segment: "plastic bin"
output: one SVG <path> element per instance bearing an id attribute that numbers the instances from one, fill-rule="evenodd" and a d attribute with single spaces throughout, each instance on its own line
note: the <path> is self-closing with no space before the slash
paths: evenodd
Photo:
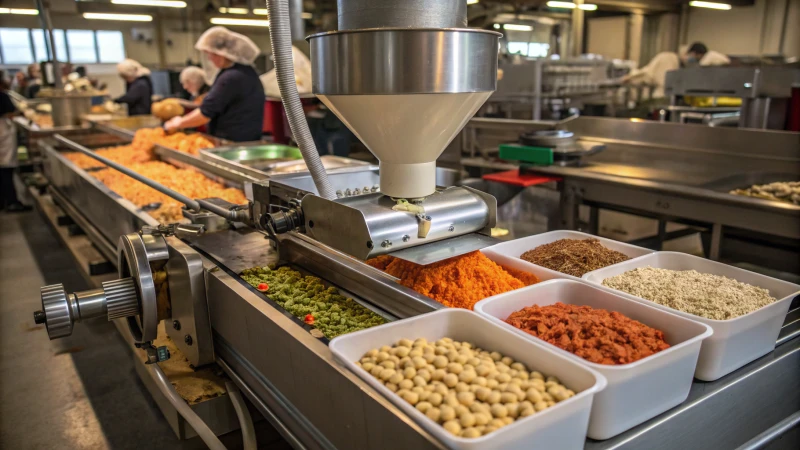
<path id="1" fill-rule="evenodd" d="M 620 296 L 609 290 L 604 290 L 580 281 L 564 280 L 553 280 L 489 298 L 478 303 L 475 311 L 523 337 L 551 347 L 556 351 L 584 364 L 602 374 L 607 380 L 606 388 L 594 396 L 588 432 L 590 438 L 602 440 L 615 436 L 683 402 L 688 397 L 702 341 L 713 334 L 709 326 Z M 629 364 L 619 365 L 604 365 L 591 362 L 530 335 L 503 321 L 512 313 L 534 304 L 542 306 L 558 303 L 586 305 L 594 308 L 620 312 L 628 317 L 664 332 L 670 348 Z"/>
<path id="2" fill-rule="evenodd" d="M 695 270 L 699 272 L 724 276 L 768 290 L 778 301 L 743 316 L 728 320 L 714 320 L 701 317 L 667 307 L 648 300 L 619 291 L 613 290 L 624 296 L 708 325 L 713 329 L 713 335 L 703 342 L 695 374 L 696 378 L 706 381 L 713 381 L 772 351 L 774 347 L 792 300 L 800 291 L 800 286 L 766 276 L 706 259 L 682 253 L 670 252 L 658 252 L 589 273 L 582 278 L 591 283 L 601 286 L 603 280 L 640 267 L 652 267 L 673 270 Z"/>
<path id="3" fill-rule="evenodd" d="M 593 397 L 606 386 L 606 380 L 601 374 L 548 347 L 524 338 L 471 311 L 460 309 L 445 309 L 337 337 L 328 346 L 337 359 L 396 405 L 449 448 L 466 449 L 583 449 Z M 576 392 L 575 396 L 487 435 L 472 439 L 457 437 L 452 435 L 387 388 L 378 380 L 355 364 L 369 350 L 385 345 L 392 345 L 402 338 L 415 339 L 421 337 L 436 340 L 446 337 L 461 341 L 467 341 L 487 350 L 497 351 L 547 375 L 557 376 L 565 385 Z"/>
<path id="4" fill-rule="evenodd" d="M 513 267 L 530 272 L 532 267 L 538 268 L 543 272 L 549 274 L 544 279 L 563 278 L 575 280 L 580 280 L 580 278 L 539 266 L 521 259 L 522 254 L 539 246 L 563 239 L 586 239 L 593 238 L 599 240 L 602 245 L 612 250 L 618 251 L 628 256 L 632 259 L 655 252 L 652 250 L 581 232 L 565 230 L 557 230 L 501 243 L 481 250 L 489 257 L 495 256 L 502 257 L 503 261 L 515 260 L 520 263 Z"/>

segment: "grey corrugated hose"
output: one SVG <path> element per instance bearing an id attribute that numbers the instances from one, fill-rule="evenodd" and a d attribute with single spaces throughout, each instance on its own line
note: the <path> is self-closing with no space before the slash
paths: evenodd
<path id="1" fill-rule="evenodd" d="M 284 108 L 286 112 L 291 131 L 299 147 L 314 182 L 321 197 L 329 199 L 336 199 L 335 192 L 330 183 L 310 132 L 302 105 L 297 90 L 292 59 L 292 50 L 288 0 L 267 0 L 267 4 L 270 23 L 269 31 L 277 78 Z"/>

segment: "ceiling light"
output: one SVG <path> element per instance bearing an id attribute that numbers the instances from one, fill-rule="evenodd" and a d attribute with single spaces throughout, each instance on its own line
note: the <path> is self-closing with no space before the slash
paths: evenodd
<path id="1" fill-rule="evenodd" d="M 730 4 L 720 3 L 701 1 L 690 1 L 688 5 L 695 7 L 707 8 L 721 10 L 729 10 L 732 8 Z"/>
<path id="2" fill-rule="evenodd" d="M 123 14 L 101 13 L 83 13 L 83 17 L 86 19 L 105 20 L 133 21 L 142 22 L 149 22 L 153 20 L 152 15 L 132 14 Z"/>
<path id="3" fill-rule="evenodd" d="M 29 15 L 38 15 L 39 11 L 36 9 L 27 9 L 7 8 L 0 8 L 0 14 L 6 14 Z"/>
<path id="4" fill-rule="evenodd" d="M 112 4 L 124 5 L 145 6 L 163 7 L 178 8 L 184 8 L 188 5 L 185 1 L 169 0 L 111 0 Z"/>
<path id="5" fill-rule="evenodd" d="M 532 31 L 533 27 L 529 25 L 509 24 L 503 24 L 503 29 L 511 31 Z"/>
<path id="6" fill-rule="evenodd" d="M 210 19 L 210 23 L 216 25 L 223 25 L 244 26 L 265 27 L 269 27 L 269 20 L 250 19 L 232 18 L 215 17 Z"/>
<path id="7" fill-rule="evenodd" d="M 225 14 L 236 14 L 245 15 L 249 14 L 249 10 L 247 8 L 231 7 L 233 8 L 220 7 L 218 12 Z"/>
<path id="8" fill-rule="evenodd" d="M 582 10 L 592 11 L 597 10 L 597 4 L 585 4 L 577 5 L 573 2 L 559 1 L 548 1 L 547 4 L 548 7 L 554 8 L 575 9 L 576 7 Z"/>
<path id="9" fill-rule="evenodd" d="M 468 0 L 466 1 L 467 5 L 475 4 L 479 3 L 479 0 Z"/>
<path id="10" fill-rule="evenodd" d="M 501 25 L 496 23 L 493 26 L 494 29 L 500 29 L 501 27 Z"/>

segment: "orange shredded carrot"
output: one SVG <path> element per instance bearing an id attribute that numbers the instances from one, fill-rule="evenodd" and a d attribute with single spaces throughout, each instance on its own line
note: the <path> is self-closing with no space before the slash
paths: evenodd
<path id="1" fill-rule="evenodd" d="M 477 302 L 491 296 L 517 289 L 539 282 L 538 278 L 534 275 L 497 264 L 480 252 L 476 251 L 424 266 L 419 265 L 387 255 L 380 256 L 366 261 L 370 265 L 400 279 L 400 283 L 449 307 L 472 309 Z"/>

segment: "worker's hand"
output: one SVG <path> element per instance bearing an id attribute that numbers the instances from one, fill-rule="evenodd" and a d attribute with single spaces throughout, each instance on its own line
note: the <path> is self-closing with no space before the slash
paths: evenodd
<path id="1" fill-rule="evenodd" d="M 167 121 L 164 125 L 164 129 L 167 131 L 173 131 L 177 130 L 181 128 L 182 121 L 182 117 L 178 116 Z"/>
<path id="2" fill-rule="evenodd" d="M 629 75 L 625 75 L 617 80 L 619 81 L 619 82 L 624 84 L 630 82 L 631 78 L 631 75 L 627 74 Z"/>

